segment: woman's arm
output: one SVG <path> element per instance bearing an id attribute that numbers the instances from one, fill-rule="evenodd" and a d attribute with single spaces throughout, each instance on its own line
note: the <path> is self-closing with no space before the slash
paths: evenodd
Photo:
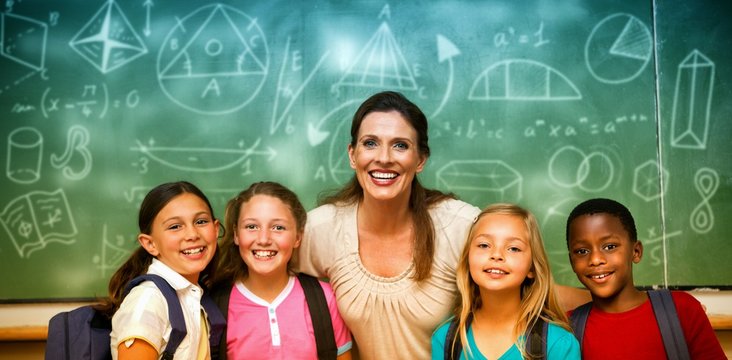
<path id="1" fill-rule="evenodd" d="M 590 293 L 587 289 L 573 287 L 562 285 L 558 285 L 556 286 L 558 300 L 561 307 L 565 312 L 575 309 L 575 308 L 592 300 Z"/>

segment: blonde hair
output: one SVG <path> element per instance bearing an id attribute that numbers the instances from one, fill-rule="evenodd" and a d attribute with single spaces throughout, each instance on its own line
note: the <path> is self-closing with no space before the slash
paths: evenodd
<path id="1" fill-rule="evenodd" d="M 566 315 L 560 306 L 555 294 L 555 284 L 553 279 L 537 221 L 531 212 L 517 205 L 504 203 L 490 205 L 478 215 L 472 225 L 458 264 L 456 274 L 457 286 L 459 294 L 455 311 L 455 316 L 458 320 L 457 334 L 466 351 L 470 353 L 467 337 L 467 326 L 473 313 L 482 307 L 482 302 L 478 285 L 472 279 L 469 269 L 469 252 L 476 225 L 483 216 L 490 214 L 499 214 L 519 217 L 523 220 L 529 235 L 529 244 L 532 255 L 532 269 L 535 278 L 526 278 L 521 286 L 521 302 L 519 319 L 514 328 L 513 335 L 519 339 L 516 344 L 524 358 L 532 358 L 531 354 L 527 354 L 524 348 L 525 342 L 520 336 L 533 327 L 540 318 L 546 322 L 555 324 L 571 332 Z M 451 344 L 444 344 L 454 349 L 458 340 L 457 335 Z"/>

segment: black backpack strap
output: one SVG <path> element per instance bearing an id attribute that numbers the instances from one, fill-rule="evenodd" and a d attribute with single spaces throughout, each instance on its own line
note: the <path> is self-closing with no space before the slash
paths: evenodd
<path id="1" fill-rule="evenodd" d="M 588 302 L 578 307 L 574 310 L 570 316 L 570 325 L 573 330 L 574 334 L 578 341 L 581 349 L 582 345 L 584 332 L 588 317 L 590 312 L 592 308 L 592 302 Z"/>
<path id="2" fill-rule="evenodd" d="M 311 317 L 315 337 L 318 356 L 320 360 L 337 358 L 337 348 L 332 321 L 326 298 L 323 290 L 318 280 L 310 275 L 300 273 L 298 277 L 304 292 L 305 297 Z"/>
<path id="3" fill-rule="evenodd" d="M 651 290 L 647 292 L 650 299 L 651 303 L 658 326 L 661 333 L 668 360 L 681 360 L 690 359 L 690 357 L 682 329 L 671 293 L 668 289 L 662 289 L 660 290 Z"/>
<path id="4" fill-rule="evenodd" d="M 168 317 L 172 328 L 169 340 L 162 354 L 161 359 L 172 360 L 175 352 L 177 348 L 187 334 L 185 320 L 180 302 L 177 296 L 175 289 L 163 278 L 154 274 L 147 274 L 136 277 L 125 286 L 124 296 L 126 296 L 132 288 L 145 281 L 153 281 L 165 298 L 168 306 Z"/>
<path id="5" fill-rule="evenodd" d="M 201 299 L 201 305 L 206 313 L 209 324 L 209 343 L 212 360 L 216 360 L 219 359 L 219 345 L 223 342 L 225 345 L 225 337 L 223 341 L 221 340 L 226 328 L 226 315 L 223 315 L 213 298 L 205 291 Z"/>
<path id="6" fill-rule="evenodd" d="M 228 319 L 228 310 L 231 292 L 233 288 L 233 285 L 229 286 L 222 286 L 214 287 L 214 289 L 210 295 L 213 301 L 218 308 L 224 319 Z M 210 342 L 211 346 L 211 360 L 227 360 L 227 349 L 226 345 L 227 333 L 227 327 L 225 326 L 220 334 L 218 342 L 215 345 L 212 337 Z"/>
<path id="7" fill-rule="evenodd" d="M 458 324 L 459 320 L 457 317 L 453 317 L 448 328 L 445 341 L 444 350 L 444 360 L 456 360 L 460 359 L 460 355 L 462 351 L 463 347 L 462 341 L 457 333 Z M 466 329 L 470 327 L 472 320 L 472 314 L 470 314 L 466 321 Z M 455 342 L 455 347 L 452 346 L 453 342 Z"/>
<path id="8" fill-rule="evenodd" d="M 525 350 L 531 359 L 539 359 L 543 360 L 547 358 L 547 345 L 548 323 L 539 317 L 537 320 L 527 333 L 526 339 Z"/>

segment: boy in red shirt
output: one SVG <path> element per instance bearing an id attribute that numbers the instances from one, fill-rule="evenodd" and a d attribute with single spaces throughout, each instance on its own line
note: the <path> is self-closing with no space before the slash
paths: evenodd
<path id="1" fill-rule="evenodd" d="M 634 220 L 629 210 L 618 202 L 607 199 L 591 199 L 576 206 L 567 219 L 566 235 L 571 265 L 579 280 L 591 293 L 593 305 L 588 317 L 581 346 L 583 359 L 667 359 L 660 331 L 647 293 L 634 287 L 632 265 L 641 261 L 644 246 L 638 240 Z M 727 359 L 700 303 L 693 297 L 685 292 L 673 291 L 672 296 L 691 359 Z"/>

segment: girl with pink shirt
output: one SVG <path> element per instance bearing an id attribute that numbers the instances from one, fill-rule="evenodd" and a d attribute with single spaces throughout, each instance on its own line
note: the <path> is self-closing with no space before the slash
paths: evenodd
<path id="1" fill-rule="evenodd" d="M 257 182 L 228 202 L 225 217 L 225 235 L 221 247 L 221 256 L 214 285 L 214 296 L 227 317 L 227 333 L 217 352 L 221 358 L 236 359 L 319 359 L 316 336 L 301 281 L 290 269 L 290 261 L 294 250 L 300 246 L 306 220 L 306 211 L 294 193 L 286 187 L 274 182 Z M 331 320 L 336 349 L 328 357 L 340 359 L 351 359 L 351 336 L 338 311 L 333 291 L 329 284 L 321 282 Z"/>

